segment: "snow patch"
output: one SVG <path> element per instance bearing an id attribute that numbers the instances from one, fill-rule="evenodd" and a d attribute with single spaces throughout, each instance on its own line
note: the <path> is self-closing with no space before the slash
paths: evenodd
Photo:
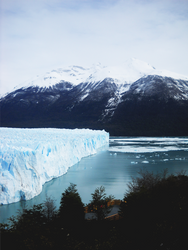
<path id="1" fill-rule="evenodd" d="M 21 88 L 26 88 L 32 86 L 38 86 L 44 88 L 48 88 L 53 86 L 63 81 L 68 82 L 74 85 L 78 85 L 78 84 L 87 82 L 92 83 L 101 82 L 107 78 L 111 78 L 113 82 L 117 85 L 121 86 L 119 92 L 121 93 L 127 91 L 132 83 L 143 77 L 150 75 L 157 75 L 171 77 L 175 79 L 180 79 L 188 81 L 188 77 L 183 75 L 168 71 L 164 70 L 158 70 L 153 67 L 147 63 L 137 59 L 133 58 L 126 61 L 124 64 L 116 66 L 103 66 L 99 63 L 87 68 L 79 66 L 70 66 L 62 68 L 55 69 L 41 76 L 37 76 L 30 81 L 25 82 L 14 89 L 15 90 Z"/>

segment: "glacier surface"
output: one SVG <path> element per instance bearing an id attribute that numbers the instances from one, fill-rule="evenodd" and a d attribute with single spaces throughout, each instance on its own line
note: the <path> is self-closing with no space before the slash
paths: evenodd
<path id="1" fill-rule="evenodd" d="M 53 129 L 49 128 L 45 129 L 29 129 L 7 128 L 0 128 L 0 204 L 7 204 L 23 200 L 28 200 L 39 194 L 42 190 L 42 186 L 45 182 L 62 175 L 66 173 L 69 167 L 77 163 L 82 158 L 96 153 L 98 149 L 109 144 L 109 134 L 103 130 L 104 131 L 85 129 Z"/>

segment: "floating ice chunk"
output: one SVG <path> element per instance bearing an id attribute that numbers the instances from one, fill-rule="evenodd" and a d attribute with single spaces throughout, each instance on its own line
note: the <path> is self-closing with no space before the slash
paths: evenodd
<path id="1" fill-rule="evenodd" d="M 175 160 L 182 160 L 182 158 L 175 158 Z"/>
<path id="2" fill-rule="evenodd" d="M 142 163 L 147 164 L 150 162 L 148 161 L 142 161 Z"/>
<path id="3" fill-rule="evenodd" d="M 126 137 L 128 138 L 124 138 L 110 139 L 110 143 L 113 145 L 109 148 L 109 151 L 114 152 L 135 153 L 144 153 L 159 152 L 164 152 L 164 155 L 168 155 L 167 151 L 171 151 L 182 150 L 187 151 L 188 149 L 188 139 L 186 138 L 166 138 L 168 137 L 162 138 L 138 137 L 132 138 Z M 116 145 L 113 144 L 115 143 Z"/>
<path id="4" fill-rule="evenodd" d="M 109 144 L 109 134 L 104 131 L 97 131 L 86 129 L 77 129 L 73 130 L 65 129 L 24 129 L 0 128 L 0 203 L 6 204 L 23 200 L 28 200 L 39 194 L 42 190 L 42 186 L 45 182 L 62 175 L 66 173 L 68 168 L 77 163 L 82 158 L 96 153 L 98 149 Z"/>

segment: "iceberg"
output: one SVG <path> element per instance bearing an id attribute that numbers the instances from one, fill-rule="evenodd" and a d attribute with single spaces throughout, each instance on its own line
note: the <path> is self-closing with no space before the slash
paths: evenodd
<path id="1" fill-rule="evenodd" d="M 0 128 L 0 204 L 7 204 L 20 201 L 21 200 L 28 200 L 39 194 L 42 190 L 42 187 L 44 183 L 62 175 L 67 172 L 68 168 L 80 161 L 84 157 L 94 154 L 102 147 L 109 145 L 109 134 L 105 131 L 85 129 L 50 129 L 52 128 L 32 129 L 6 128 Z"/>

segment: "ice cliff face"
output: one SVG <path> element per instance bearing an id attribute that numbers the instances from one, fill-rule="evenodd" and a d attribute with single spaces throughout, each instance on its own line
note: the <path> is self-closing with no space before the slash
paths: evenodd
<path id="1" fill-rule="evenodd" d="M 7 204 L 18 201 L 31 199 L 42 191 L 42 185 L 53 178 L 60 176 L 66 173 L 69 167 L 75 164 L 83 158 L 95 153 L 97 149 L 108 144 L 109 140 L 109 134 L 104 131 L 97 131 L 86 129 L 76 129 L 72 130 L 68 129 L 24 129 L 4 128 L 0 128 L 0 204 Z"/>

